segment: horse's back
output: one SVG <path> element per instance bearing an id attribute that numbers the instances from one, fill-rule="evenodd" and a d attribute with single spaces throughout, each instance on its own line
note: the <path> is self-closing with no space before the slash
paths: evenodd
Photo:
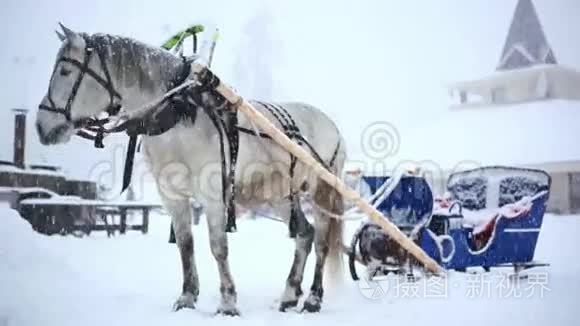
<path id="1" fill-rule="evenodd" d="M 252 104 L 261 112 L 276 126 L 283 129 L 278 120 L 280 120 L 271 112 L 277 108 L 287 112 L 291 123 L 295 123 L 299 133 L 311 146 L 325 163 L 329 163 L 333 157 L 341 153 L 334 153 L 338 150 L 344 152 L 344 143 L 341 135 L 336 125 L 328 115 L 313 105 L 303 102 L 261 102 L 253 101 Z"/>

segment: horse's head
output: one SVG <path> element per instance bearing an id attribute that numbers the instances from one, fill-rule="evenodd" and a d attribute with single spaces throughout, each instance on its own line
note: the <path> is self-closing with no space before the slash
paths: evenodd
<path id="1" fill-rule="evenodd" d="M 93 45 L 89 36 L 77 33 L 61 25 L 64 34 L 57 32 L 58 37 L 62 42 L 54 66 L 47 93 L 39 106 L 36 125 L 40 141 L 43 145 L 63 143 L 67 142 L 77 129 L 85 127 L 90 118 L 96 116 L 102 112 L 118 111 L 120 96 L 114 89 L 111 80 L 104 58 L 103 54 L 99 52 L 97 47 Z"/>

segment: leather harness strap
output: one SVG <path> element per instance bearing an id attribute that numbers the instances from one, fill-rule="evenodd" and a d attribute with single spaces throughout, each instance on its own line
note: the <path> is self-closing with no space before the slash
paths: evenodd
<path id="1" fill-rule="evenodd" d="M 300 131 L 297 126 L 294 120 L 287 110 L 280 106 L 268 103 L 260 102 L 256 102 L 258 103 L 269 111 L 272 116 L 276 119 L 281 126 L 285 134 L 291 139 L 297 139 L 297 144 L 302 145 L 302 137 L 297 137 L 300 135 Z M 290 209 L 289 232 L 290 238 L 295 238 L 297 233 L 297 210 L 299 207 L 298 196 L 293 186 L 294 172 L 296 165 L 297 159 L 294 155 L 290 153 L 290 165 L 289 169 L 290 185 Z"/>
<path id="2" fill-rule="evenodd" d="M 118 127 L 118 131 L 125 130 L 129 137 L 129 142 L 125 161 L 123 177 L 123 183 L 121 193 L 127 189 L 131 182 L 134 158 L 137 148 L 137 139 L 139 135 L 144 135 L 153 136 L 162 134 L 174 127 L 182 118 L 189 118 L 194 124 L 198 110 L 189 110 L 189 106 L 188 99 L 183 90 L 160 104 L 166 107 L 154 116 L 150 114 L 146 116 L 135 120 L 131 120 Z M 178 77 L 168 85 L 168 90 L 183 83 L 188 77 L 191 71 L 191 66 L 183 57 L 183 67 Z"/>

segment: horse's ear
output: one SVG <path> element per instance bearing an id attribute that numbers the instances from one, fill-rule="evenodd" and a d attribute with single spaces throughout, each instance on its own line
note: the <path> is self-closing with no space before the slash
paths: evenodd
<path id="1" fill-rule="evenodd" d="M 76 36 L 77 34 L 73 31 L 65 26 L 60 22 L 59 21 L 59 25 L 64 33 L 65 36 L 70 39 Z"/>
<path id="2" fill-rule="evenodd" d="M 83 38 L 77 33 L 68 28 L 61 23 L 59 21 L 59 24 L 61 28 L 64 33 L 64 35 L 69 41 L 72 46 L 79 48 L 83 47 L 84 43 Z"/>
<path id="3" fill-rule="evenodd" d="M 60 32 L 57 30 L 55 30 L 55 32 L 57 36 L 61 42 L 64 42 L 66 39 L 65 35 L 64 35 Z"/>

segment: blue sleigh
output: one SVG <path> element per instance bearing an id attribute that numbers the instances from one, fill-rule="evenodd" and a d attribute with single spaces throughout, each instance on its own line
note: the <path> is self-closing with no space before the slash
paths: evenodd
<path id="1" fill-rule="evenodd" d="M 377 208 L 405 233 L 413 236 L 424 251 L 446 269 L 464 271 L 469 267 L 482 267 L 487 271 L 492 267 L 500 267 L 513 266 L 516 273 L 528 268 L 546 265 L 534 261 L 534 254 L 549 195 L 551 180 L 549 175 L 543 171 L 500 166 L 476 169 L 453 174 L 448 178 L 446 195 L 435 200 L 428 183 L 423 177 L 413 176 L 403 176 L 391 193 L 384 198 L 378 197 Z M 383 176 L 363 176 L 374 194 L 389 177 Z"/>

